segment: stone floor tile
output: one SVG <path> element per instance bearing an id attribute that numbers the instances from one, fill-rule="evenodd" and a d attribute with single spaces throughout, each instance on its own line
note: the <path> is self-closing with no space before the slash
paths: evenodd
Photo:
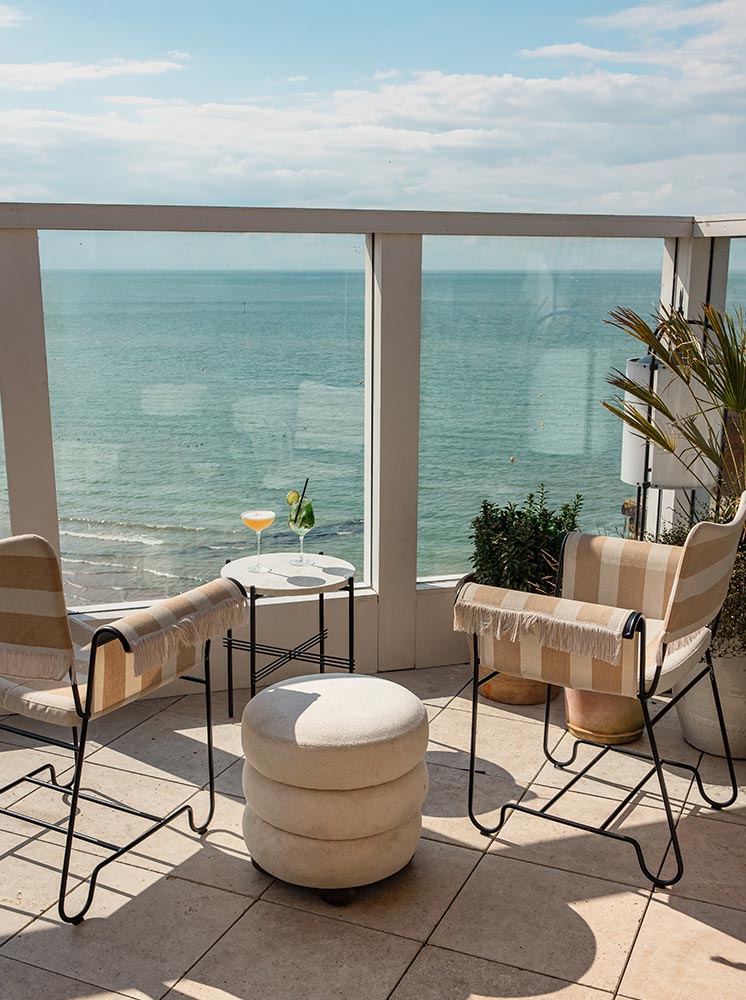
<path id="1" fill-rule="evenodd" d="M 411 863 L 401 872 L 383 881 L 361 889 L 353 902 L 345 907 L 332 907 L 321 900 L 317 892 L 276 881 L 262 898 L 268 901 L 280 903 L 383 931 L 425 941 L 435 927 L 479 860 L 479 854 L 458 847 L 422 839 Z"/>
<path id="2" fill-rule="evenodd" d="M 634 758 L 610 751 L 593 769 L 575 785 L 575 791 L 618 800 L 623 799 L 652 765 Z M 581 745 L 575 762 L 567 768 L 558 768 L 547 761 L 535 779 L 535 784 L 545 787 L 561 788 L 598 752 L 598 748 Z M 682 805 L 689 791 L 694 776 L 685 769 L 664 765 L 669 798 Z M 660 792 L 657 779 L 653 774 L 640 794 L 640 801 L 652 800 L 660 802 Z M 573 738 L 568 732 L 553 752 L 560 759 L 565 759 L 570 755 L 573 745 Z M 680 752 L 680 758 L 686 763 L 696 764 L 699 756 L 698 752 L 689 748 Z M 639 740 L 629 746 L 647 753 L 647 742 Z"/>
<path id="3" fill-rule="evenodd" d="M 531 998 L 535 1000 L 609 1000 L 613 994 L 518 969 L 505 965 L 427 945 L 419 954 L 392 995 L 390 1000 L 512 1000 L 516 998 Z"/>
<path id="4" fill-rule="evenodd" d="M 651 888 L 651 883 L 640 869 L 633 846 L 516 811 L 510 816 L 489 847 L 491 853 L 644 888 Z M 648 866 L 657 875 L 670 844 L 670 834 L 662 803 L 626 808 L 610 826 L 611 831 L 635 837 L 641 843 Z M 552 814 L 590 825 L 600 825 L 612 811 L 615 805 L 612 800 L 570 791 L 551 810 Z M 554 794 L 548 789 L 543 789 L 539 797 L 523 802 L 532 808 L 540 808 Z M 674 809 L 675 818 L 679 813 L 680 805 Z M 531 791 L 538 792 L 539 786 L 533 785 Z"/>
<path id="5" fill-rule="evenodd" d="M 230 997 L 263 1000 L 332 1000 L 386 1000 L 421 946 L 415 941 L 296 909 L 259 900 L 245 914 L 184 978 L 169 995 L 170 1000 L 226 1000 Z"/>
<path id="6" fill-rule="evenodd" d="M 704 997 L 722 1000 L 742 1000 L 746 992 L 746 912 L 656 893 L 647 910 L 620 987 L 620 994 L 638 1000 L 699 1000 Z"/>
<path id="7" fill-rule="evenodd" d="M 59 892 L 60 876 L 63 853 L 61 846 L 43 842 L 39 836 L 41 830 L 26 825 L 26 835 L 0 832 L 0 942 L 6 941 L 51 906 L 56 906 Z M 74 887 L 90 866 L 91 857 L 74 851 L 72 861 L 69 885 Z"/>
<path id="8" fill-rule="evenodd" d="M 235 761 L 219 775 L 216 780 L 216 789 L 220 794 L 232 796 L 244 801 L 242 782 L 242 776 L 244 764 L 243 758 Z"/>
<path id="9" fill-rule="evenodd" d="M 102 871 L 92 907 L 83 923 L 75 927 L 61 922 L 54 911 L 49 911 L 3 946 L 2 954 L 62 975 L 69 975 L 73 968 L 81 981 L 143 1000 L 157 1000 L 213 945 L 250 905 L 246 897 L 174 878 L 170 879 L 150 871 L 115 863 Z M 69 895 L 68 904 L 71 909 L 83 900 L 84 885 Z"/>
<path id="10" fill-rule="evenodd" d="M 687 807 L 698 807 L 700 816 L 722 821 L 746 825 L 746 761 L 737 759 L 734 763 L 739 793 L 735 803 L 728 808 L 717 810 L 712 808 L 701 795 L 696 782 L 693 783 L 687 800 Z M 725 759 L 703 753 L 700 765 L 700 770 L 706 793 L 714 799 L 722 801 L 727 800 L 732 792 L 730 777 Z"/>
<path id="11" fill-rule="evenodd" d="M 75 979 L 53 973 L 7 958 L 0 957 L 0 984 L 3 1000 L 28 1000 L 33 997 L 37 1000 L 118 1000 L 123 994 L 100 989 Z"/>
<path id="12" fill-rule="evenodd" d="M 480 694 L 479 699 L 479 710 L 480 716 L 492 716 L 509 719 L 525 721 L 543 725 L 545 710 L 545 703 L 530 705 L 515 705 L 494 701 Z M 472 707 L 472 687 L 469 682 L 449 703 L 448 707 L 452 709 L 471 713 Z M 557 709 L 557 705 L 561 704 L 561 694 L 553 703 L 552 720 L 555 725 L 561 726 L 565 723 L 562 711 Z"/>
<path id="13" fill-rule="evenodd" d="M 419 697 L 427 704 L 444 707 L 464 688 L 471 676 L 471 667 L 467 664 L 454 665 L 419 669 L 389 671 L 378 674 L 378 676 L 401 684 Z"/>
<path id="14" fill-rule="evenodd" d="M 198 720 L 189 713 L 180 712 L 178 703 L 96 752 L 92 759 L 99 764 L 174 781 L 201 786 L 207 782 L 207 757 L 204 719 Z M 214 755 L 216 774 L 220 773 L 242 756 L 240 741 L 240 726 L 234 721 L 215 722 L 213 730 L 215 748 Z"/>
<path id="15" fill-rule="evenodd" d="M 690 811 L 687 806 L 677 826 L 684 863 L 684 873 L 682 880 L 667 890 L 673 896 L 680 896 L 746 910 L 746 832 L 740 824 L 715 822 L 702 816 L 697 809 Z"/>
<path id="16" fill-rule="evenodd" d="M 491 837 L 483 836 L 470 820 L 468 812 L 468 774 L 460 768 L 429 763 L 428 767 L 430 783 L 428 796 L 423 807 L 423 837 L 474 849 L 484 851 L 490 843 Z M 477 774 L 475 782 L 474 807 L 480 821 L 485 827 L 495 826 L 499 819 L 499 810 L 503 803 L 521 796 L 535 798 L 534 793 L 529 793 L 509 775 L 489 774 Z"/>
<path id="17" fill-rule="evenodd" d="M 534 779 L 545 761 L 540 730 L 533 724 L 496 717 L 485 717 L 479 719 L 476 768 L 481 772 L 512 779 L 523 787 Z M 468 713 L 445 708 L 430 725 L 430 741 L 427 754 L 428 763 L 468 770 L 471 722 Z M 551 727 L 552 739 L 555 743 L 563 735 L 557 727 Z"/>
<path id="18" fill-rule="evenodd" d="M 71 771 L 72 762 L 64 761 L 57 755 L 28 747 L 16 747 L 6 744 L 0 744 L 0 786 L 7 785 L 44 764 L 49 764 L 54 768 L 58 779 L 65 775 L 69 778 Z M 0 792 L 0 805 L 7 808 L 33 792 L 35 786 L 26 781 L 5 792 Z M 0 814 L 0 828 L 9 829 L 6 824 L 7 818 Z M 48 771 L 38 776 L 45 779 L 51 776 Z"/>
<path id="19" fill-rule="evenodd" d="M 615 989 L 635 937 L 649 894 L 620 884 L 493 855 L 485 855 L 430 939 L 431 944 L 564 980 L 611 991 Z"/>
<path id="20" fill-rule="evenodd" d="M 179 698 L 142 698 L 90 723 L 87 741 L 87 756 L 178 702 Z M 3 720 L 7 724 L 63 740 L 71 740 L 71 733 L 69 729 L 16 715 Z M 39 741 L 35 744 L 24 737 L 0 730 L 0 743 L 21 746 L 35 746 L 50 753 L 63 756 L 71 760 L 73 754 L 63 748 L 57 748 Z"/>
<path id="21" fill-rule="evenodd" d="M 205 835 L 197 836 L 190 831 L 185 819 L 163 828 L 139 848 L 123 857 L 122 862 L 162 872 L 172 878 L 178 878 L 256 898 L 273 882 L 272 878 L 257 871 L 252 865 L 242 832 L 243 802 L 229 796 L 217 795 L 215 814 Z M 208 792 L 201 791 L 190 801 L 199 819 L 208 813 Z"/>
<path id="22" fill-rule="evenodd" d="M 82 792 L 161 816 L 180 805 L 197 792 L 196 786 L 188 786 L 180 782 L 163 780 L 96 764 L 94 759 L 85 761 L 81 787 Z M 151 823 L 147 820 L 90 802 L 79 801 L 75 831 L 121 845 L 143 832 Z M 37 787 L 14 807 L 32 816 L 59 825 L 66 824 L 69 816 L 69 799 L 58 792 Z M 106 849 L 80 841 L 78 845 L 82 851 L 104 856 L 110 853 Z M 61 843 L 64 834 L 37 830 L 43 839 Z M 26 832 L 36 830 L 31 826 L 24 826 Z M 187 826 L 185 819 L 181 825 Z"/>

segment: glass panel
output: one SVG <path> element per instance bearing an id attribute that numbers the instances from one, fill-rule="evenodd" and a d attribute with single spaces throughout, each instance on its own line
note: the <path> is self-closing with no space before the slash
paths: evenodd
<path id="1" fill-rule="evenodd" d="M 10 535 L 10 526 L 6 466 L 3 431 L 2 420 L 0 416 L 0 537 L 5 537 Z"/>
<path id="2" fill-rule="evenodd" d="M 726 303 L 726 311 L 732 312 L 740 308 L 746 310 L 746 238 L 731 240 L 730 250 L 728 280 Z"/>
<path id="3" fill-rule="evenodd" d="M 49 233 L 42 236 L 43 284 L 64 577 L 72 605 L 146 599 L 175 593 L 218 575 L 225 561 L 255 552 L 255 533 L 241 523 L 240 513 L 250 507 L 275 510 L 278 521 L 262 535 L 262 551 L 298 549 L 297 537 L 288 530 L 286 494 L 308 478 L 318 524 L 306 538 L 307 551 L 339 555 L 362 567 L 364 316 L 363 238 Z"/>
<path id="4" fill-rule="evenodd" d="M 604 376 L 636 353 L 632 339 L 604 323 L 610 309 L 624 305 L 648 316 L 660 300 L 661 241 L 510 239 L 460 239 L 428 237 L 424 244 L 418 565 L 419 576 L 462 573 L 469 569 L 471 523 L 483 500 L 520 503 L 543 482 L 553 508 L 581 493 L 585 499 L 581 525 L 585 530 L 611 533 L 623 531 L 622 504 L 634 491 L 620 480 L 621 423 L 599 404 L 608 390 Z"/>

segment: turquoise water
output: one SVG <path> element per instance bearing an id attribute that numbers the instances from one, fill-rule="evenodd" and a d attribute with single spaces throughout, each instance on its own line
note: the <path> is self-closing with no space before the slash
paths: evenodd
<path id="1" fill-rule="evenodd" d="M 125 600 L 176 592 L 217 574 L 225 560 L 253 552 L 253 534 L 240 523 L 239 513 L 249 506 L 276 509 L 279 520 L 262 538 L 265 551 L 297 547 L 297 540 L 286 527 L 285 493 L 309 479 L 318 524 L 306 538 L 306 549 L 339 555 L 362 567 L 363 531 L 364 280 L 362 272 L 120 272 L 46 271 L 44 295 L 64 574 L 70 603 Z M 423 309 L 418 562 L 421 576 L 468 569 L 470 523 L 482 498 L 518 501 L 544 481 L 556 505 L 581 492 L 586 498 L 583 525 L 587 530 L 621 530 L 621 503 L 632 491 L 619 480 L 620 426 L 601 406 L 606 372 L 635 353 L 633 341 L 604 323 L 608 310 L 622 303 L 649 314 L 659 294 L 659 271 L 426 273 L 423 278 Z M 732 276 L 730 304 L 746 301 L 746 274 Z M 0 522 L 8 516 L 4 491 L 0 491 Z"/>

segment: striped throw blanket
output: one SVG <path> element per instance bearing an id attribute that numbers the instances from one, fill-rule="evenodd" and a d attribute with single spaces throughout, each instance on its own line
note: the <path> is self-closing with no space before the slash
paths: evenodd
<path id="1" fill-rule="evenodd" d="M 460 592 L 454 611 L 454 629 L 480 635 L 488 633 L 498 639 L 506 638 L 517 643 L 530 636 L 537 643 L 562 652 L 595 658 L 613 664 L 621 663 L 624 628 L 634 609 L 623 609 L 560 598 L 467 583 Z"/>
<path id="2" fill-rule="evenodd" d="M 163 664 L 182 646 L 200 646 L 208 639 L 223 635 L 229 629 L 237 627 L 245 622 L 247 601 L 237 584 L 231 580 L 221 578 L 184 593 L 177 597 L 157 602 L 145 610 L 133 612 L 111 624 L 124 636 L 130 648 L 134 673 L 140 676 Z"/>

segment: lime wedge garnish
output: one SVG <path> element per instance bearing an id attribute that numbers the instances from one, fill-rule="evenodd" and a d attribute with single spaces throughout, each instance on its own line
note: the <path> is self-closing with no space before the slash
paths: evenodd
<path id="1" fill-rule="evenodd" d="M 299 494 L 296 490 L 292 490 L 288 492 L 286 497 L 286 501 L 290 507 L 291 506 L 299 502 L 300 498 Z"/>

